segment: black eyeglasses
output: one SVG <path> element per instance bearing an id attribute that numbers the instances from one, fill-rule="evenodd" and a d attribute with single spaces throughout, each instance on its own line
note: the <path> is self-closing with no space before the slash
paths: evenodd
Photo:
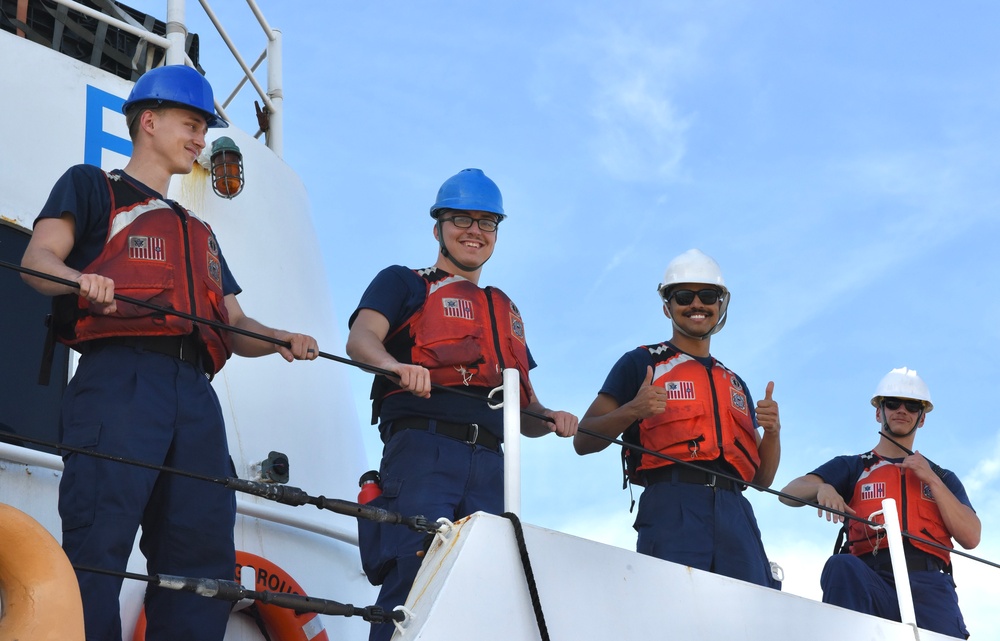
<path id="1" fill-rule="evenodd" d="M 882 402 L 885 408 L 890 411 L 896 411 L 903 405 L 908 412 L 915 414 L 919 412 L 924 408 L 924 404 L 920 401 L 912 400 L 907 400 L 896 398 L 884 398 Z"/>
<path id="2" fill-rule="evenodd" d="M 703 304 L 708 305 L 713 305 L 718 302 L 721 294 L 717 289 L 707 288 L 696 292 L 691 290 L 684 289 L 671 292 L 669 299 L 673 299 L 678 305 L 687 306 L 692 304 L 696 295 Z"/>
<path id="3" fill-rule="evenodd" d="M 478 225 L 479 229 L 485 232 L 493 232 L 497 230 L 499 223 L 500 222 L 492 218 L 481 218 L 477 219 L 470 216 L 458 215 L 445 218 L 441 218 L 442 221 L 451 221 L 457 227 L 463 229 L 467 229 L 471 227 L 474 220 Z"/>

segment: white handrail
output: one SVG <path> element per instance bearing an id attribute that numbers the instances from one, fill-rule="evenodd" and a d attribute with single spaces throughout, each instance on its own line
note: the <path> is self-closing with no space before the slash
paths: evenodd
<path id="1" fill-rule="evenodd" d="M 224 109 L 247 81 L 251 83 L 269 112 L 269 126 L 265 143 L 281 158 L 283 150 L 283 112 L 282 107 L 283 95 L 281 63 L 281 34 L 279 30 L 271 28 L 254 0 L 247 0 L 249 6 L 262 28 L 268 41 L 267 47 L 253 67 L 248 66 L 206 0 L 199 0 L 206 14 L 244 73 L 244 77 L 223 105 L 215 101 L 216 110 L 226 121 L 230 120 Z M 105 23 L 164 49 L 166 64 L 183 64 L 195 66 L 185 50 L 187 31 L 185 16 L 185 0 L 167 0 L 166 37 L 160 36 L 140 26 L 134 25 L 72 0 L 53 0 L 58 4 Z M 264 58 L 268 58 L 268 90 L 264 89 L 256 79 L 254 73 Z"/>
<path id="2" fill-rule="evenodd" d="M 206 0 L 199 0 L 200 3 L 204 10 L 206 15 L 215 27 L 220 36 L 229 49 L 233 56 L 244 72 L 246 78 L 253 86 L 269 111 L 274 111 L 274 106 L 272 103 L 267 91 L 263 89 L 254 76 L 253 73 L 221 24 L 218 18 Z M 273 41 L 273 31 L 266 33 L 269 41 Z M 269 68 L 272 66 L 269 61 Z"/>
<path id="3" fill-rule="evenodd" d="M 503 371 L 503 407 L 504 441 L 503 445 L 504 455 L 504 511 L 520 516 L 521 508 L 520 445 L 520 388 L 519 373 L 516 368 L 508 368 Z"/>
<path id="4" fill-rule="evenodd" d="M 135 35 L 140 38 L 163 48 L 168 51 L 171 47 L 171 40 L 153 33 L 141 27 L 138 27 L 103 13 L 98 10 L 78 3 L 73 0 L 53 0 L 58 4 L 60 4 L 88 16 L 104 22 L 121 30 Z"/>
<path id="5" fill-rule="evenodd" d="M 896 503 L 894 499 L 884 499 L 882 503 L 883 509 L 874 513 L 867 518 L 870 522 L 875 515 L 882 514 L 884 521 L 884 528 L 887 539 L 901 617 L 901 622 L 916 627 L 915 615 L 900 525 Z"/>

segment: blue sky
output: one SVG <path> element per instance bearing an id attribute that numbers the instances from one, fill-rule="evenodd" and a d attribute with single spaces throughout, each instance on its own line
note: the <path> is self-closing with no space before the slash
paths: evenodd
<path id="1" fill-rule="evenodd" d="M 989 406 L 998 396 L 991 369 L 1000 356 L 997 237 L 1000 232 L 1000 70 L 999 7 L 991 3 L 658 1 L 607 2 L 300 2 L 260 0 L 265 16 L 284 36 L 286 161 L 299 172 L 308 189 L 340 325 L 342 343 L 322 348 L 342 355 L 347 319 L 371 278 L 385 265 L 428 266 L 437 254 L 428 209 L 442 180 L 466 167 L 480 167 L 500 185 L 508 214 L 481 282 L 502 287 L 520 306 L 537 367 L 531 377 L 543 403 L 583 415 L 615 360 L 629 348 L 670 337 L 655 289 L 670 258 L 695 246 L 719 261 L 733 295 L 728 326 L 712 341 L 712 353 L 747 380 L 756 399 L 772 379 L 782 415 L 783 455 L 775 489 L 838 454 L 865 452 L 878 441 L 869 397 L 881 376 L 896 366 L 914 367 L 928 383 L 936 406 L 916 440 L 917 450 L 960 475 L 983 521 L 983 543 L 974 553 L 1000 563 L 1000 435 Z M 628 494 L 622 491 L 618 447 L 581 459 L 568 442 L 551 437 L 523 442 L 524 520 L 628 548 L 634 545 Z M 750 491 L 769 554 L 785 568 L 786 590 L 818 599 L 818 576 L 837 530 L 810 510 L 781 507 L 774 496 Z M 974 639 L 1000 639 L 993 612 L 1000 570 L 959 559 L 956 571 L 960 599 Z M 256 23 L 239 2 L 215 8 L 245 55 L 253 60 L 263 46 Z M 191 29 L 202 36 L 203 63 L 213 83 L 229 92 L 238 72 L 209 65 L 218 44 L 190 2 Z M 380 456 L 374 428 L 367 428 L 369 376 L 353 371 L 350 377 L 372 467 Z M 255 127 L 250 93 L 228 113 L 243 128 Z"/>

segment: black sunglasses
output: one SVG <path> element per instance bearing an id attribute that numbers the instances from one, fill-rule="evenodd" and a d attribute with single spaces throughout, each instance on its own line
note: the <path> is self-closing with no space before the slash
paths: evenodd
<path id="1" fill-rule="evenodd" d="M 903 405 L 907 411 L 915 414 L 919 412 L 924 408 L 924 404 L 920 401 L 910 400 L 906 400 L 895 398 L 885 398 L 882 402 L 885 408 L 890 411 L 897 411 Z"/>
<path id="2" fill-rule="evenodd" d="M 707 288 L 696 292 L 691 290 L 684 289 L 671 292 L 669 299 L 673 299 L 679 306 L 687 306 L 692 304 L 696 295 L 703 304 L 708 305 L 712 305 L 718 302 L 721 294 L 717 289 Z"/>

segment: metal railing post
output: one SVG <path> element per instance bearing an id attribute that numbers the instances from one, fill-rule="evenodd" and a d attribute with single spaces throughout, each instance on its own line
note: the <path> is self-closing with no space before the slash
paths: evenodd
<path id="1" fill-rule="evenodd" d="M 521 490 L 520 467 L 520 376 L 517 368 L 507 368 L 503 373 L 504 468 L 504 511 L 520 516 Z"/>
<path id="2" fill-rule="evenodd" d="M 268 88 L 267 93 L 270 100 L 272 110 L 269 119 L 269 130 L 266 137 L 267 146 L 279 157 L 283 157 L 283 103 L 282 58 L 282 37 L 280 29 L 272 29 L 270 38 L 267 45 L 267 80 Z"/>
<path id="3" fill-rule="evenodd" d="M 185 0 L 169 0 L 167 5 L 166 28 L 166 36 L 170 44 L 166 51 L 165 62 L 169 65 L 184 65 L 186 60 L 185 48 L 187 32 L 185 24 Z"/>
<path id="4" fill-rule="evenodd" d="M 901 622 L 916 627 L 915 614 L 900 526 L 900 522 L 895 499 L 884 499 L 882 503 L 883 508 L 881 512 L 884 518 L 886 535 L 889 546 L 890 558 L 896 586 L 897 595 L 901 617 Z"/>

